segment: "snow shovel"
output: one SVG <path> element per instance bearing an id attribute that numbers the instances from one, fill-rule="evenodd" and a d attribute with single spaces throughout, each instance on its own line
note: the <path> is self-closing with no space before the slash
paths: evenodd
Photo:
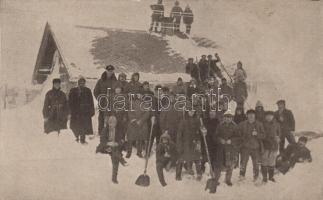
<path id="1" fill-rule="evenodd" d="M 145 161 L 145 166 L 144 173 L 138 177 L 135 183 L 136 185 L 144 187 L 148 187 L 150 184 L 150 178 L 147 174 L 147 169 L 149 157 L 149 150 L 148 150 L 151 144 L 151 140 L 152 136 L 153 127 L 155 119 L 155 117 L 152 117 L 151 120 L 151 126 L 149 138 L 148 144 L 146 148 Z"/>
<path id="2" fill-rule="evenodd" d="M 217 188 L 218 184 L 216 179 L 215 179 L 213 170 L 209 153 L 208 146 L 206 140 L 206 131 L 205 127 L 201 118 L 200 117 L 201 129 L 201 130 L 205 147 L 207 157 L 210 168 L 210 172 L 211 178 L 208 179 L 206 184 L 205 191 L 208 190 L 209 190 L 209 193 L 216 193 Z"/>

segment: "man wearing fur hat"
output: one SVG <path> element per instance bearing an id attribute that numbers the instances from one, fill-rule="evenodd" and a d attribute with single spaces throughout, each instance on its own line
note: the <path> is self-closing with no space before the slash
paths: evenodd
<path id="1" fill-rule="evenodd" d="M 277 101 L 278 110 L 275 113 L 275 117 L 278 122 L 279 122 L 281 129 L 281 135 L 279 149 L 282 153 L 285 148 L 285 140 L 286 138 L 289 143 L 290 144 L 294 144 L 296 143 L 295 140 L 293 133 L 295 130 L 295 120 L 292 111 L 286 108 L 286 104 L 285 100 L 281 100 Z"/>
<path id="2" fill-rule="evenodd" d="M 251 157 L 253 166 L 253 174 L 254 180 L 255 182 L 258 178 L 259 174 L 259 168 L 260 156 L 262 149 L 262 141 L 265 137 L 263 125 L 255 119 L 255 110 L 248 110 L 247 113 L 247 120 L 243 122 L 241 122 L 238 126 L 238 130 L 241 137 L 241 157 L 240 176 L 240 180 L 244 180 L 248 163 L 249 157 Z"/>
<path id="3" fill-rule="evenodd" d="M 166 131 L 161 135 L 159 144 L 157 145 L 156 152 L 156 167 L 159 180 L 162 186 L 166 186 L 165 177 L 164 179 L 163 169 L 170 170 L 171 166 L 176 162 L 176 153 L 177 155 L 175 143 L 173 143 L 167 131 Z"/>
<path id="4" fill-rule="evenodd" d="M 228 186 L 232 186 L 231 178 L 237 156 L 236 155 L 238 151 L 240 142 L 240 138 L 239 134 L 237 130 L 237 125 L 233 121 L 233 114 L 228 110 L 224 115 L 223 122 L 218 126 L 216 131 L 212 136 L 213 140 L 217 145 L 217 149 L 215 158 L 215 162 L 213 163 L 215 178 L 218 181 L 221 175 L 221 171 L 224 170 L 226 171 L 225 182 Z"/>
<path id="5" fill-rule="evenodd" d="M 265 112 L 264 107 L 261 101 L 258 100 L 255 107 L 256 115 L 256 120 L 258 120 L 258 121 L 263 123 L 265 120 Z"/>
<path id="6" fill-rule="evenodd" d="M 70 90 L 69 96 L 68 100 L 71 112 L 70 128 L 71 128 L 76 138 L 77 142 L 81 141 L 81 144 L 86 144 L 86 135 L 92 135 L 93 133 L 92 119 L 91 118 L 95 115 L 93 98 L 91 90 L 85 86 L 86 81 L 85 78 L 81 77 L 78 81 L 78 86 Z"/>
<path id="7" fill-rule="evenodd" d="M 69 111 L 68 103 L 66 95 L 62 90 L 61 92 L 61 80 L 58 78 L 54 79 L 53 80 L 53 88 L 46 93 L 42 112 L 43 113 L 44 121 L 44 132 L 48 134 L 49 133 L 55 131 L 59 133 L 61 129 L 66 129 L 67 127 L 67 123 Z"/>
<path id="8" fill-rule="evenodd" d="M 105 67 L 106 71 L 102 73 L 101 77 L 97 82 L 94 89 L 93 93 L 95 97 L 98 101 L 99 108 L 98 125 L 98 131 L 100 135 L 102 129 L 104 125 L 104 114 L 106 114 L 106 109 L 109 107 L 108 102 L 112 102 L 111 98 L 116 82 L 117 84 L 117 79 L 114 72 L 114 66 L 110 65 L 109 65 Z"/>

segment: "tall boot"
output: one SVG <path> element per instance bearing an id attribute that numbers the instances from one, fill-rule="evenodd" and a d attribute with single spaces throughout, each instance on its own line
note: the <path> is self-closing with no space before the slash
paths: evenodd
<path id="1" fill-rule="evenodd" d="M 127 151 L 126 158 L 130 158 L 132 153 L 132 142 L 129 141 L 127 145 Z"/>
<path id="2" fill-rule="evenodd" d="M 263 182 L 266 183 L 268 179 L 267 180 L 268 172 L 268 167 L 266 166 L 261 166 L 261 170 L 263 178 Z"/>
<path id="3" fill-rule="evenodd" d="M 232 176 L 232 174 L 234 166 L 230 167 L 228 167 L 226 171 L 225 179 L 225 183 L 229 186 L 232 186 L 233 185 L 231 180 Z"/>
<path id="4" fill-rule="evenodd" d="M 254 177 L 254 181 L 256 181 L 258 179 L 259 175 L 259 165 L 257 165 L 259 164 L 255 165 L 253 171 Z"/>
<path id="5" fill-rule="evenodd" d="M 143 158 L 142 152 L 143 146 L 143 141 L 137 141 L 136 148 L 137 146 L 137 156 L 141 158 Z"/>
<path id="6" fill-rule="evenodd" d="M 112 181 L 114 184 L 118 184 L 117 175 L 118 173 L 119 161 L 118 157 L 117 157 L 113 155 L 111 155 L 112 165 L 113 163 L 112 177 Z"/>
<path id="7" fill-rule="evenodd" d="M 181 181 L 182 179 L 182 171 L 183 163 L 182 162 L 178 162 L 176 166 L 176 179 L 177 181 Z"/>
<path id="8" fill-rule="evenodd" d="M 272 167 L 268 167 L 269 181 L 276 182 L 274 178 L 274 169 L 276 168 Z"/>
<path id="9" fill-rule="evenodd" d="M 163 187 L 167 185 L 165 181 L 163 170 L 164 166 L 163 167 L 163 163 L 157 163 L 156 166 L 156 168 L 158 176 L 160 182 Z"/>
<path id="10" fill-rule="evenodd" d="M 197 176 L 196 180 L 197 178 L 197 181 L 200 181 L 202 178 L 202 166 L 201 161 L 195 161 L 195 164 Z"/>

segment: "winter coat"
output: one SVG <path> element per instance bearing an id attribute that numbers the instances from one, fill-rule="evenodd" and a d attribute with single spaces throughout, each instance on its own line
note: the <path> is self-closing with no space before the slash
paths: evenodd
<path id="1" fill-rule="evenodd" d="M 263 127 L 264 125 L 265 137 L 263 140 L 264 149 L 268 150 L 277 151 L 278 151 L 279 147 L 279 143 L 278 139 L 280 136 L 280 127 L 276 120 L 274 120 L 270 122 L 264 120 Z"/>
<path id="2" fill-rule="evenodd" d="M 53 88 L 46 93 L 42 112 L 43 113 L 43 117 L 46 119 L 44 123 L 44 131 L 45 133 L 49 133 L 55 131 L 59 131 L 62 129 L 66 129 L 67 127 L 67 117 L 69 113 L 69 110 L 67 98 L 64 92 L 61 91 Z"/>
<path id="3" fill-rule="evenodd" d="M 242 68 L 237 68 L 235 71 L 233 76 L 235 81 L 245 81 L 247 77 L 246 71 Z"/>
<path id="4" fill-rule="evenodd" d="M 128 112 L 128 123 L 126 135 L 127 135 L 127 140 L 130 141 L 143 140 L 147 140 L 148 138 L 148 125 L 147 120 L 149 120 L 150 114 L 150 112 L 148 111 L 143 110 L 140 105 L 141 101 L 137 99 L 136 99 L 132 101 L 132 106 Z M 137 122 L 140 121 L 138 125 Z"/>
<path id="5" fill-rule="evenodd" d="M 222 78 L 222 74 L 220 69 L 219 68 L 216 64 L 217 60 L 207 60 L 208 66 L 209 64 L 210 75 L 213 76 L 217 76 L 221 78 Z"/>
<path id="6" fill-rule="evenodd" d="M 295 131 L 295 120 L 292 111 L 288 110 L 289 109 L 284 109 L 281 114 L 279 111 L 276 111 L 275 113 L 275 117 L 277 121 L 280 125 L 282 135 L 285 135 L 291 132 L 291 131 Z"/>
<path id="7" fill-rule="evenodd" d="M 220 89 L 221 87 L 221 95 L 224 95 L 231 100 L 233 96 L 233 90 L 229 85 L 225 84 L 221 84 Z"/>
<path id="8" fill-rule="evenodd" d="M 244 102 L 247 98 L 248 97 L 247 84 L 244 82 L 240 81 L 233 83 L 233 94 L 235 102 Z"/>
<path id="9" fill-rule="evenodd" d="M 176 84 L 172 89 L 172 91 L 175 95 L 179 94 L 184 95 L 186 94 L 186 88 L 185 84 L 180 85 Z"/>
<path id="10" fill-rule="evenodd" d="M 175 162 L 177 158 L 177 152 L 175 143 L 170 140 L 169 141 L 167 144 L 164 144 L 160 142 L 159 143 L 156 148 L 156 163 L 165 163 L 165 161 L 171 161 Z"/>
<path id="11" fill-rule="evenodd" d="M 117 82 L 117 79 L 114 73 L 110 78 L 107 77 L 107 73 L 105 71 L 101 76 L 101 77 L 97 82 L 94 89 L 93 93 L 95 97 L 98 101 L 100 108 L 104 108 L 107 107 L 107 98 L 109 98 L 109 100 L 114 92 L 114 89 Z M 106 98 L 97 99 L 102 95 L 108 95 L 104 97 Z"/>
<path id="12" fill-rule="evenodd" d="M 199 65 L 200 77 L 201 81 L 204 82 L 209 76 L 210 72 L 210 68 L 207 60 L 202 60 L 202 58 L 199 62 L 198 67 Z"/>
<path id="13" fill-rule="evenodd" d="M 110 146 L 111 148 L 111 144 L 116 146 L 121 149 L 124 144 L 124 136 L 121 130 L 117 126 L 115 129 L 115 131 L 114 136 L 110 135 L 112 133 L 109 131 L 109 127 L 104 127 L 101 132 L 100 135 L 100 142 L 96 149 L 96 152 L 105 153 L 106 153 L 106 149 Z M 119 123 L 118 121 L 117 123 Z"/>
<path id="14" fill-rule="evenodd" d="M 170 16 L 172 18 L 176 20 L 173 22 L 177 23 L 180 23 L 182 14 L 183 12 L 182 8 L 178 6 L 174 6 L 171 11 Z"/>
<path id="15" fill-rule="evenodd" d="M 200 80 L 200 72 L 198 66 L 194 63 L 190 64 L 189 62 L 186 66 L 186 73 L 191 75 L 191 77 L 198 81 Z"/>
<path id="16" fill-rule="evenodd" d="M 263 123 L 265 120 L 265 112 L 263 108 L 261 109 L 263 110 L 258 110 L 256 106 L 255 112 L 256 110 L 256 120 Z"/>
<path id="17" fill-rule="evenodd" d="M 73 131 L 74 132 L 78 133 L 83 132 L 88 135 L 89 135 L 93 134 L 92 117 L 93 117 L 95 113 L 94 109 L 94 105 L 92 93 L 90 89 L 86 87 L 75 87 L 70 90 L 69 96 L 68 100 L 71 113 L 70 127 Z"/>
<path id="18" fill-rule="evenodd" d="M 213 135 L 216 134 L 216 130 L 219 124 L 219 120 L 217 118 L 211 119 L 212 118 L 207 118 L 203 120 L 203 122 L 207 130 L 206 140 L 207 142 L 209 152 L 212 159 L 215 157 L 216 149 L 217 144 L 213 141 Z M 204 151 L 204 148 L 203 149 Z"/>
<path id="19" fill-rule="evenodd" d="M 192 10 L 189 8 L 185 8 L 184 12 L 183 13 L 183 20 L 184 24 L 192 25 L 191 24 L 193 23 L 194 17 Z"/>
<path id="20" fill-rule="evenodd" d="M 128 85 L 129 83 L 126 81 L 120 81 L 118 80 L 116 85 L 120 85 L 122 88 L 122 93 L 127 94 L 128 94 L 128 91 L 125 91 L 129 88 Z"/>
<path id="21" fill-rule="evenodd" d="M 295 144 L 289 144 L 285 150 L 284 150 L 280 156 L 282 159 L 282 161 L 287 161 L 290 163 L 290 167 L 294 167 L 294 165 L 302 159 L 303 161 L 307 161 L 311 162 L 312 160 L 312 158 L 310 150 L 306 147 L 302 147 L 298 144 L 297 143 Z"/>
<path id="22" fill-rule="evenodd" d="M 242 122 L 238 125 L 238 130 L 241 137 L 241 141 L 242 143 L 241 147 L 244 148 L 255 150 L 257 149 L 262 150 L 262 141 L 265 137 L 264 129 L 262 123 L 256 121 L 253 123 L 249 123 L 247 119 L 246 121 Z M 258 134 L 254 136 L 253 133 L 255 130 L 257 133 Z"/>
<path id="23" fill-rule="evenodd" d="M 239 114 L 235 114 L 233 121 L 238 125 L 242 122 L 246 120 L 247 118 L 245 114 L 244 113 L 242 114 L 237 115 Z"/>
<path id="24" fill-rule="evenodd" d="M 160 114 L 159 122 L 161 131 L 163 134 L 166 130 L 170 136 L 173 142 L 176 142 L 176 136 L 178 125 L 183 117 L 183 112 L 175 110 L 174 108 L 174 104 L 172 104 L 169 110 L 161 111 Z"/>
<path id="25" fill-rule="evenodd" d="M 237 125 L 233 122 L 229 123 L 222 122 L 218 127 L 216 131 L 212 136 L 213 140 L 213 142 L 217 144 L 217 148 L 216 155 L 215 164 L 219 167 L 221 168 L 230 167 L 235 164 L 234 163 L 237 150 L 238 151 L 240 143 L 240 137 L 237 129 Z M 231 140 L 231 144 L 223 144 L 222 145 L 221 140 L 228 142 L 228 140 Z"/>
<path id="26" fill-rule="evenodd" d="M 137 94 L 142 92 L 142 85 L 139 81 L 138 79 L 138 81 L 134 80 L 134 75 L 137 73 L 134 73 L 131 78 L 131 80 L 128 84 L 126 89 L 127 93 L 132 93 Z"/>
<path id="27" fill-rule="evenodd" d="M 161 4 L 154 4 L 150 6 L 153 12 L 152 15 L 152 19 L 153 21 L 157 21 L 159 22 L 164 15 L 164 6 Z"/>
<path id="28" fill-rule="evenodd" d="M 187 118 L 181 121 L 178 128 L 177 135 L 176 145 L 177 147 L 177 151 L 179 158 L 180 159 L 184 161 L 194 161 L 202 159 L 201 144 L 200 123 L 198 119 L 194 117 L 187 117 Z"/>

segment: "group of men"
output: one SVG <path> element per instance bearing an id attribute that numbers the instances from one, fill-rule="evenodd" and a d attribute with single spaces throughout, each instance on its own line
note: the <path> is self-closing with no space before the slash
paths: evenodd
<path id="1" fill-rule="evenodd" d="M 150 31 L 160 32 L 158 30 L 159 28 L 161 33 L 166 34 L 168 30 L 168 29 L 175 32 L 175 33 L 180 31 L 180 26 L 182 18 L 183 18 L 183 23 L 185 24 L 186 28 L 186 34 L 190 34 L 191 30 L 191 26 L 193 22 L 194 17 L 193 13 L 191 9 L 188 4 L 185 8 L 183 12 L 182 8 L 180 6 L 178 1 L 175 1 L 175 5 L 172 9 L 169 17 L 164 16 L 164 6 L 162 0 L 158 0 L 157 4 L 150 5 L 153 12 L 151 18 L 152 18 L 151 22 Z"/>
<path id="2" fill-rule="evenodd" d="M 225 78 L 221 75 L 221 71 L 214 70 L 213 76 L 211 72 L 216 65 L 210 67 L 213 60 L 206 60 L 202 57 L 199 63 L 198 76 L 194 71 L 195 66 L 189 61 L 187 68 L 192 77 L 190 82 L 185 84 L 180 77 L 172 88 L 160 85 L 156 85 L 153 92 L 147 81 L 140 83 L 140 73 L 134 73 L 128 83 L 126 74 L 120 73 L 117 78 L 112 65 L 107 66 L 105 71 L 97 82 L 93 92 L 99 106 L 98 125 L 98 130 L 100 137 L 100 143 L 97 147 L 96 152 L 110 154 L 113 166 L 112 173 L 112 182 L 118 183 L 117 177 L 119 162 L 126 167 L 127 163 L 121 152 L 126 151 L 126 158 L 130 158 L 134 146 L 138 157 L 149 158 L 154 142 L 156 143 L 156 168 L 161 185 L 166 186 L 163 170 L 176 169 L 176 180 L 181 181 L 183 168 L 190 174 L 194 176 L 193 163 L 196 169 L 196 179 L 201 181 L 207 159 L 207 150 L 210 154 L 211 173 L 218 183 L 222 170 L 226 171 L 225 184 L 232 186 L 231 178 L 233 169 L 240 165 L 240 176 L 242 181 L 245 177 L 249 156 L 252 160 L 254 181 L 258 179 L 260 164 L 264 184 L 267 180 L 274 181 L 274 170 L 278 153 L 280 152 L 280 168 L 285 169 L 291 167 L 289 163 L 292 158 L 294 163 L 302 160 L 310 160 L 310 154 L 304 145 L 296 144 L 293 134 L 295 123 L 292 112 L 285 107 L 285 100 L 277 101 L 278 112 L 264 111 L 262 104 L 258 102 L 255 110 L 249 109 L 245 116 L 244 109 L 244 102 L 247 96 L 240 97 L 237 89 L 230 87 Z M 66 128 L 67 119 L 70 119 L 71 128 L 75 135 L 76 141 L 86 145 L 85 135 L 93 133 L 91 118 L 94 114 L 94 105 L 91 90 L 85 86 L 85 78 L 79 78 L 78 86 L 72 89 L 67 97 L 60 89 L 60 79 L 53 79 L 53 89 L 46 94 L 43 110 L 43 114 L 45 121 L 45 133 L 56 131 Z M 236 114 L 232 113 L 227 104 L 233 100 L 237 103 Z M 219 98 L 213 100 L 207 95 L 209 91 L 214 89 Z M 178 99 L 185 97 L 184 106 L 180 110 L 177 106 Z M 201 74 L 203 64 L 211 69 L 206 76 Z M 293 147 L 289 147 L 288 154 L 285 153 L 285 137 Z M 237 75 L 236 81 L 244 81 L 246 76 L 241 77 Z M 217 78 L 221 78 L 222 85 L 218 86 Z M 117 108 L 118 104 L 124 105 Z"/>

